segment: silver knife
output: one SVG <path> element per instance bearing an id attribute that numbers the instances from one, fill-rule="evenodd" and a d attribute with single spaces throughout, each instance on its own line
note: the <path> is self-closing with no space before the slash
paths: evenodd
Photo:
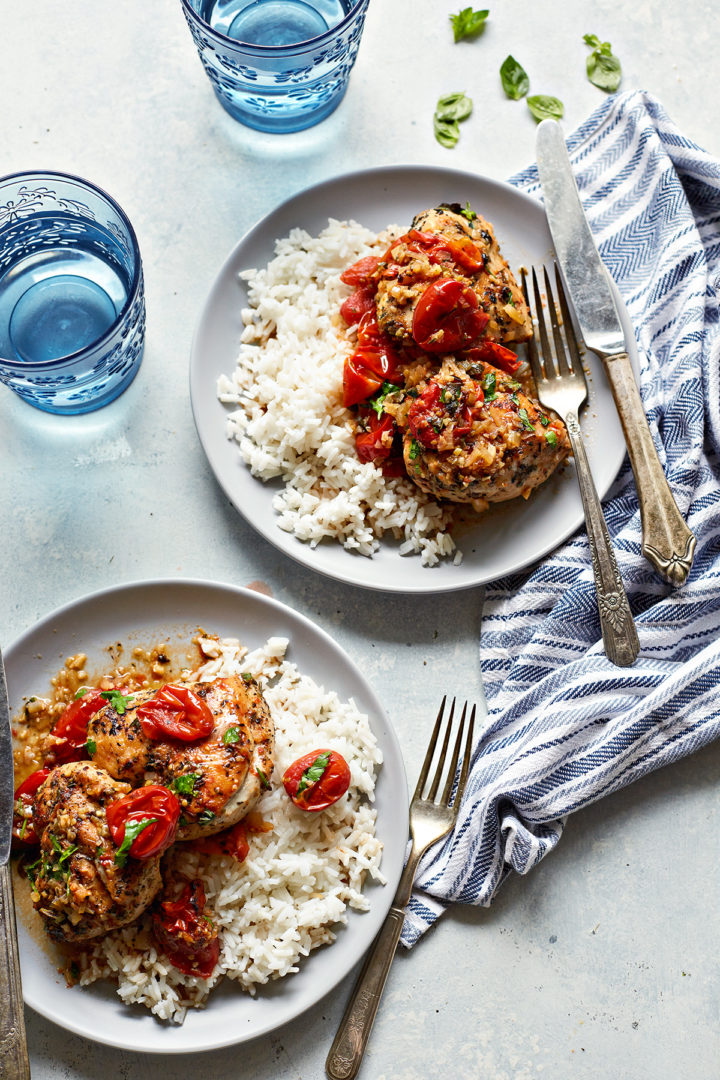
<path id="1" fill-rule="evenodd" d="M 543 120 L 538 127 L 536 148 L 538 170 L 543 192 L 545 209 L 557 257 L 585 344 L 602 359 L 621 422 L 635 479 L 641 513 L 643 553 L 664 579 L 677 586 L 682 585 L 690 572 L 696 541 L 677 507 L 655 448 L 627 352 L 625 337 L 612 290 L 610 276 L 600 256 L 582 206 L 561 127 L 556 120 Z"/>
<path id="2" fill-rule="evenodd" d="M 0 1057 L 3 1080 L 29 1080 L 30 1072 L 25 1029 L 21 980 L 10 858 L 14 801 L 13 751 L 7 688 L 3 660 L 0 652 L 0 935 L 7 946 L 0 956 Z"/>

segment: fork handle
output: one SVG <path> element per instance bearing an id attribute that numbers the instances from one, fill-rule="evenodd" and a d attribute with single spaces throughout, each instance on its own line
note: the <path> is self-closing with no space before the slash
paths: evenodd
<path id="1" fill-rule="evenodd" d="M 604 364 L 623 429 L 636 484 L 640 508 L 643 538 L 642 549 L 644 555 L 666 581 L 676 586 L 683 585 L 690 571 L 697 539 L 688 527 L 677 506 L 658 456 L 649 428 L 638 388 L 627 352 L 604 357 Z"/>
<path id="2" fill-rule="evenodd" d="M 633 665 L 640 648 L 637 633 L 611 543 L 600 501 L 591 473 L 577 416 L 572 413 L 564 418 L 571 441 L 586 522 L 596 588 L 601 629 L 606 654 L 612 663 L 622 667 Z"/>

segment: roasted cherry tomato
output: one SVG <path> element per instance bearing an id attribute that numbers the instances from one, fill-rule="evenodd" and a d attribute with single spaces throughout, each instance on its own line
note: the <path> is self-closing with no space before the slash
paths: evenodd
<path id="1" fill-rule="evenodd" d="M 340 308 L 340 313 L 347 324 L 352 325 L 357 323 L 367 314 L 373 314 L 375 311 L 375 300 L 374 293 L 366 288 L 360 287 L 344 300 Z"/>
<path id="2" fill-rule="evenodd" d="M 368 420 L 369 430 L 356 435 L 356 452 L 361 461 L 379 464 L 391 455 L 394 435 L 394 422 L 392 416 L 385 414 L 380 418 L 373 410 Z"/>
<path id="3" fill-rule="evenodd" d="M 188 844 L 192 849 L 208 854 L 215 854 L 231 856 L 239 862 L 243 862 L 249 852 L 249 834 L 272 831 L 272 823 L 264 821 L 260 814 L 251 811 L 239 822 L 230 828 L 209 837 L 204 837 L 193 840 Z"/>
<path id="4" fill-rule="evenodd" d="M 451 240 L 437 234 L 423 233 L 418 230 L 413 229 L 393 242 L 383 258 L 385 262 L 392 265 L 394 258 L 394 249 L 400 245 L 406 246 L 411 252 L 425 253 L 431 263 L 455 264 L 467 273 L 475 273 L 483 268 L 484 264 L 482 250 L 468 237 L 459 236 Z"/>
<path id="5" fill-rule="evenodd" d="M 52 752 L 53 765 L 84 759 L 87 755 L 85 748 L 88 722 L 107 702 L 102 696 L 103 691 L 96 689 L 88 689 L 83 695 L 70 703 L 65 709 L 52 729 L 51 735 L 64 741 L 54 746 Z"/>
<path id="6" fill-rule="evenodd" d="M 160 947 L 171 963 L 184 974 L 202 978 L 209 978 L 216 966 L 219 956 L 219 939 L 211 920 L 204 914 L 206 899 L 202 882 L 196 879 L 188 884 L 177 901 L 162 901 L 153 913 L 153 931 Z"/>
<path id="7" fill-rule="evenodd" d="M 463 353 L 464 357 L 473 360 L 482 360 L 509 374 L 513 374 L 521 367 L 521 362 L 516 353 L 494 341 L 484 340 Z"/>
<path id="8" fill-rule="evenodd" d="M 146 785 L 131 792 L 106 806 L 106 819 L 114 842 L 118 849 L 115 855 L 116 865 L 124 865 L 128 856 L 142 860 L 161 854 L 174 842 L 180 813 L 180 804 L 176 796 L 168 788 L 158 785 Z"/>
<path id="9" fill-rule="evenodd" d="M 14 797 L 15 802 L 12 827 L 13 845 L 20 845 L 31 846 L 38 843 L 40 838 L 36 834 L 33 823 L 34 798 L 38 789 L 50 774 L 51 770 L 46 767 L 33 773 L 15 790 Z"/>
<path id="10" fill-rule="evenodd" d="M 340 276 L 341 281 L 351 286 L 369 286 L 371 282 L 373 273 L 377 270 L 380 258 L 375 256 L 367 256 L 359 260 L 346 269 Z"/>
<path id="11" fill-rule="evenodd" d="M 144 734 L 150 739 L 161 740 L 168 738 L 176 739 L 185 742 L 193 742 L 210 734 L 214 727 L 214 719 L 211 710 L 203 699 L 188 687 L 180 684 L 169 684 L 160 688 L 149 700 L 137 707 L 136 713 Z"/>
<path id="12" fill-rule="evenodd" d="M 375 375 L 368 369 L 356 364 L 353 357 L 349 357 L 345 361 L 343 373 L 343 403 L 345 407 L 349 407 L 365 400 L 377 392 L 382 387 L 383 379 Z"/>
<path id="13" fill-rule="evenodd" d="M 283 777 L 283 783 L 286 791 L 296 806 L 306 811 L 319 811 L 333 804 L 345 794 L 349 787 L 351 776 L 349 768 L 344 758 L 338 752 L 328 749 L 320 749 L 309 753 L 296 760 L 286 771 Z"/>
<path id="14" fill-rule="evenodd" d="M 466 348 L 477 341 L 489 321 L 489 316 L 478 307 L 478 300 L 474 291 L 456 279 L 442 278 L 429 285 L 420 296 L 413 313 L 412 336 L 419 346 L 429 352 L 448 353 L 456 352 Z"/>

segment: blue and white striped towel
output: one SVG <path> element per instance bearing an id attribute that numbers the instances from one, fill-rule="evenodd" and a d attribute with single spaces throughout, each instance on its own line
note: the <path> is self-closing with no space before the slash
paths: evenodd
<path id="1" fill-rule="evenodd" d="M 640 518 L 633 478 L 627 461 L 605 504 L 606 519 L 637 621 L 641 656 L 631 669 L 617 669 L 603 654 L 586 533 L 582 530 L 533 571 L 494 583 L 486 589 L 481 640 L 481 661 L 489 715 L 477 747 L 458 825 L 450 840 L 424 859 L 403 932 L 403 944 L 412 945 L 452 901 L 486 905 L 509 872 L 527 873 L 558 843 L 568 814 L 705 745 L 720 733 L 720 163 L 680 134 L 657 102 L 645 93 L 633 92 L 609 98 L 568 140 L 575 177 L 600 251 L 623 297 L 636 332 L 641 364 L 641 391 L 650 426 L 674 495 L 698 541 L 693 569 L 686 585 L 677 591 L 662 583 L 642 556 Z M 540 197 L 535 166 L 515 177 L 512 183 Z"/>

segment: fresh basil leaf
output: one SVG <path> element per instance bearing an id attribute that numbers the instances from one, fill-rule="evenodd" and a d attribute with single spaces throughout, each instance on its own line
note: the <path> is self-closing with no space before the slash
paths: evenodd
<path id="1" fill-rule="evenodd" d="M 188 795 L 192 796 L 197 782 L 201 779 L 202 773 L 187 773 L 174 778 L 171 786 L 173 790 L 179 794 Z"/>
<path id="2" fill-rule="evenodd" d="M 152 824 L 157 823 L 158 818 L 151 818 L 126 822 L 123 840 L 114 857 L 115 866 L 124 867 L 130 852 L 130 848 L 133 842 L 142 831 Z"/>
<path id="3" fill-rule="evenodd" d="M 85 744 L 85 748 L 87 753 L 91 757 L 95 754 L 96 750 L 96 741 L 92 739 L 88 739 Z"/>
<path id="4" fill-rule="evenodd" d="M 547 443 L 553 447 L 557 445 L 557 436 L 555 432 L 551 430 L 545 432 Z"/>
<path id="5" fill-rule="evenodd" d="M 81 686 L 76 692 L 74 696 L 73 700 L 77 700 L 81 698 L 93 688 L 86 686 Z"/>
<path id="6" fill-rule="evenodd" d="M 605 91 L 611 93 L 617 90 L 622 77 L 622 70 L 620 60 L 613 54 L 610 42 L 601 42 L 595 34 L 585 34 L 583 40 L 592 50 L 586 61 L 587 77 L 592 84 Z"/>
<path id="7" fill-rule="evenodd" d="M 409 456 L 410 460 L 415 460 L 421 452 L 421 447 L 418 441 L 413 438 L 410 443 Z"/>
<path id="8" fill-rule="evenodd" d="M 387 397 L 399 388 L 386 380 L 379 391 L 370 399 L 369 404 L 375 411 L 380 419 L 384 411 L 384 402 Z"/>
<path id="9" fill-rule="evenodd" d="M 528 414 L 526 408 L 520 408 L 518 414 L 524 429 L 533 432 L 535 431 L 533 424 L 530 422 Z"/>
<path id="10" fill-rule="evenodd" d="M 222 737 L 223 744 L 228 745 L 234 744 L 238 742 L 240 737 L 239 729 L 233 725 L 225 731 Z"/>
<path id="11" fill-rule="evenodd" d="M 544 119 L 559 119 L 563 117 L 564 113 L 564 107 L 562 102 L 558 98 L 548 95 L 537 95 L 527 98 L 527 104 L 532 114 L 538 122 Z"/>
<path id="12" fill-rule="evenodd" d="M 438 99 L 435 115 L 440 119 L 449 121 L 452 120 L 460 121 L 465 119 L 470 116 L 473 106 L 472 100 L 463 92 L 454 92 Z"/>
<path id="13" fill-rule="evenodd" d="M 456 144 L 459 138 L 459 127 L 457 121 L 446 121 L 439 119 L 437 115 L 434 116 L 434 132 L 436 140 L 442 145 L 447 148 L 453 148 Z"/>
<path id="14" fill-rule="evenodd" d="M 453 28 L 454 42 L 456 43 L 464 38 L 472 38 L 477 36 L 483 29 L 489 14 L 489 10 L 474 10 L 469 6 L 449 16 Z"/>
<path id="15" fill-rule="evenodd" d="M 329 764 L 330 758 L 330 753 L 329 751 L 324 754 L 318 755 L 310 766 L 302 774 L 295 796 L 299 795 L 310 786 L 318 782 L 324 774 Z"/>
<path id="16" fill-rule="evenodd" d="M 493 400 L 496 396 L 496 376 L 494 372 L 487 372 L 483 380 L 483 389 L 485 400 Z"/>
<path id="17" fill-rule="evenodd" d="M 500 68 L 500 76 L 503 88 L 507 97 L 513 100 L 518 100 L 528 93 L 530 84 L 528 75 L 520 64 L 516 61 L 512 55 L 508 55 Z"/>
<path id="18" fill-rule="evenodd" d="M 120 715 L 124 714 L 134 698 L 134 695 L 124 695 L 118 690 L 102 691 L 101 696 L 110 703 L 113 709 Z"/>

